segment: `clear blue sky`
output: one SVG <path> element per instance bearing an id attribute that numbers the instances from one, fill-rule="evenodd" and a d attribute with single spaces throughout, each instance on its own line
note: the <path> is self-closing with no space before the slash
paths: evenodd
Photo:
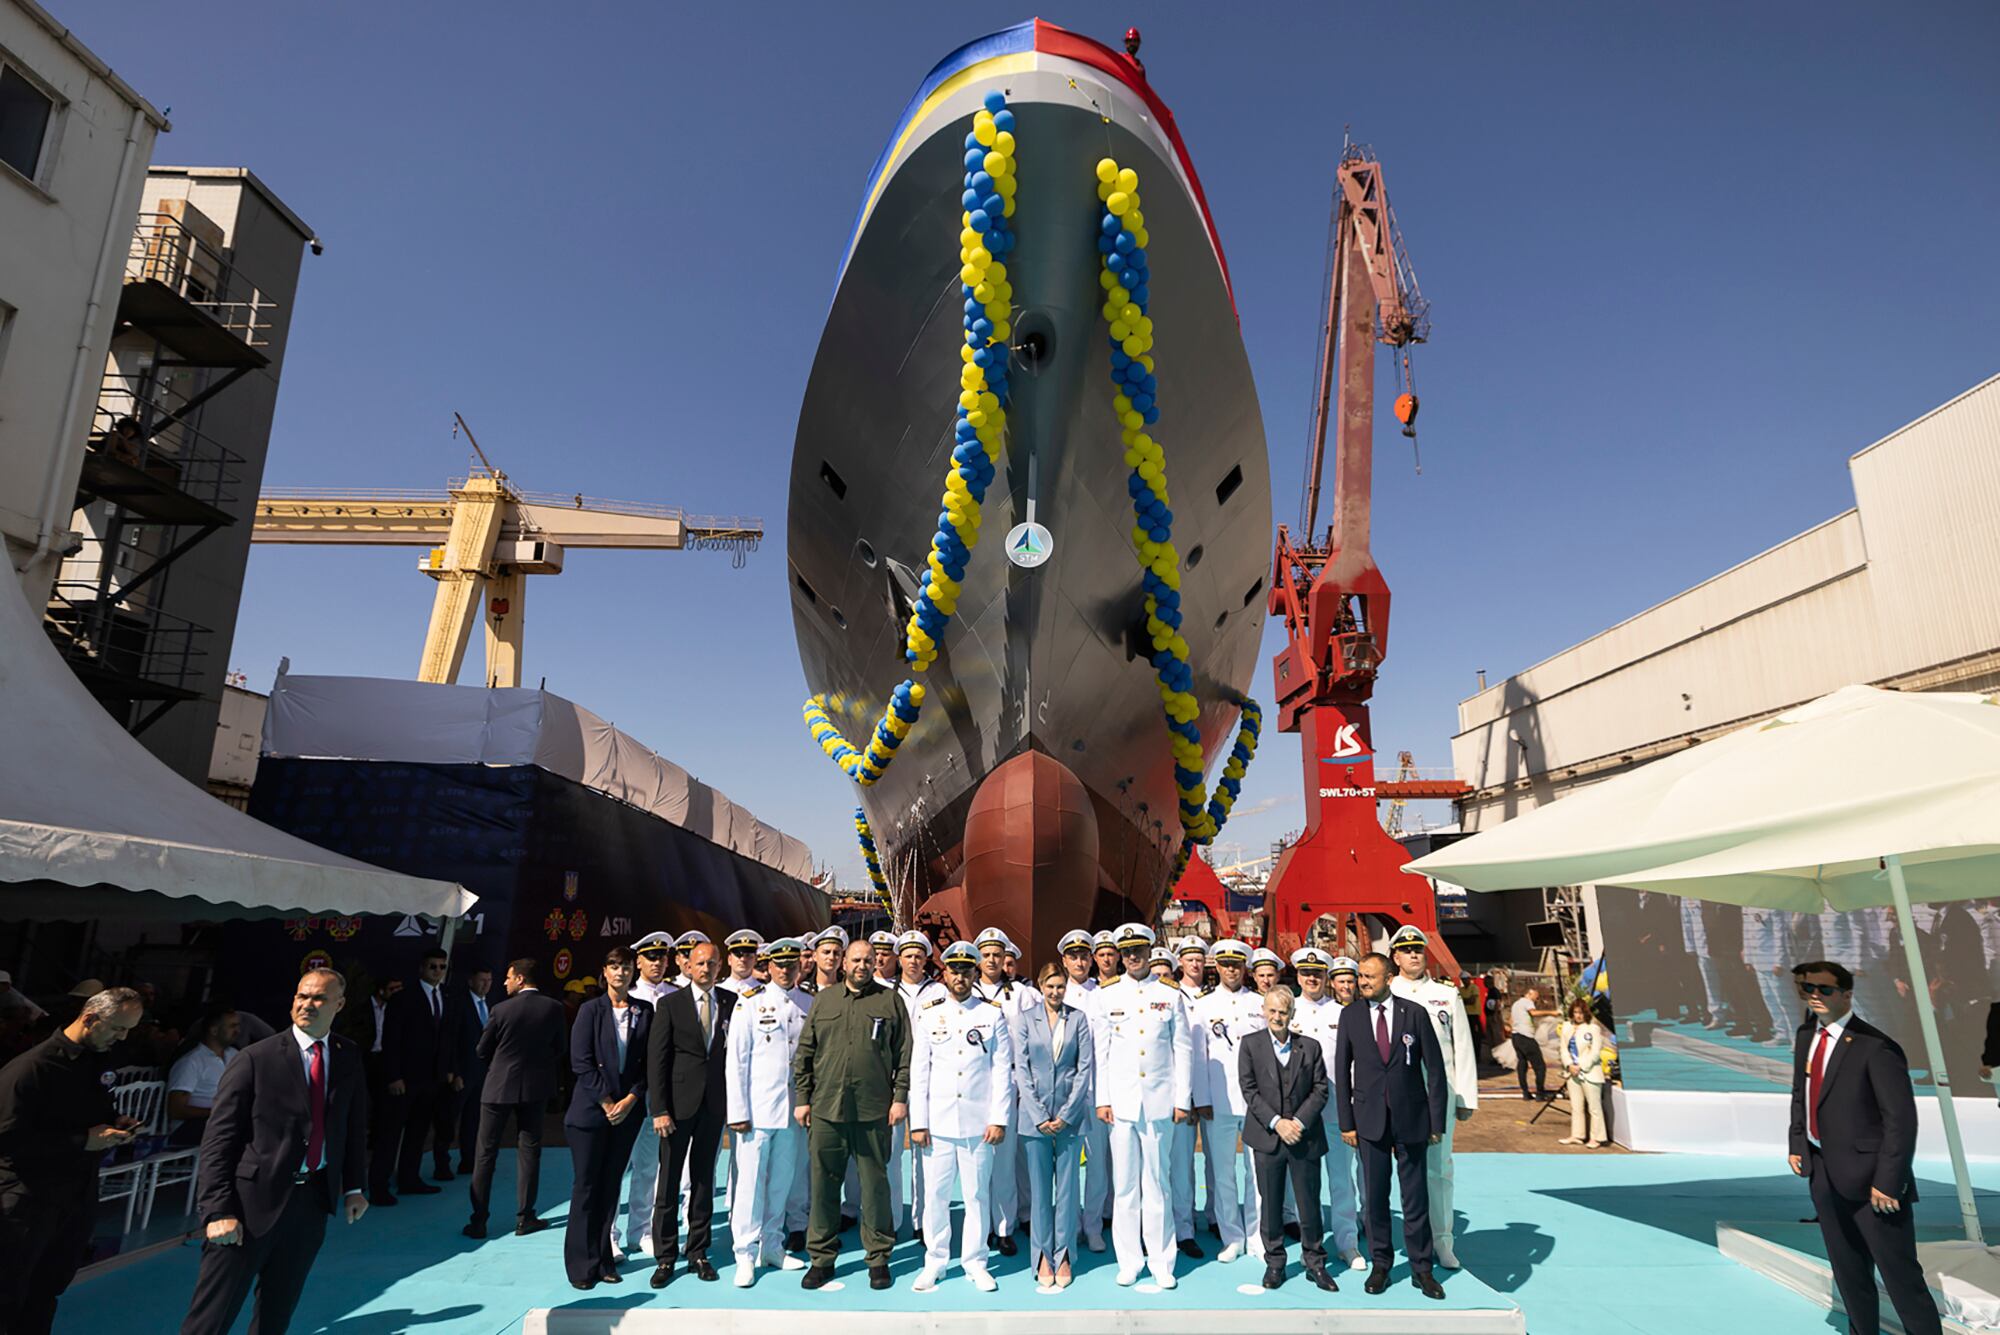
<path id="1" fill-rule="evenodd" d="M 1374 546 L 1397 599 L 1375 718 L 1377 747 L 1441 767 L 1476 668 L 1497 680 L 1850 506 L 1846 456 L 1998 370 L 2000 11 L 1987 3 L 1574 5 L 1136 4 L 1045 10 L 1041 16 L 1112 43 L 1136 20 L 1154 85 L 1174 109 L 1217 215 L 1269 432 L 1278 517 L 1298 509 L 1328 194 L 1344 123 L 1377 149 L 1436 323 L 1419 363 L 1425 472 L 1417 478 L 1392 423 L 1380 430 Z M 519 485 L 762 516 L 773 539 L 739 572 L 722 555 L 577 553 L 563 576 L 531 583 L 526 670 L 682 763 L 859 880 L 850 786 L 808 740 L 783 574 L 786 479 L 799 402 L 862 180 L 919 77 L 950 48 L 1033 12 L 936 5 L 181 4 L 167 23 L 125 7 L 46 2 L 173 121 L 158 162 L 250 166 L 326 239 L 326 255 L 306 258 L 267 475 L 268 485 L 436 487 L 466 463 L 448 428 L 457 409 Z M 281 654 L 302 672 L 413 675 L 432 589 L 407 551 L 254 548 L 232 662 L 264 688 Z M 1224 840 L 1257 848 L 1301 822 L 1296 738 L 1270 733 Z M 1270 637 L 1251 690 L 1268 701 Z"/>

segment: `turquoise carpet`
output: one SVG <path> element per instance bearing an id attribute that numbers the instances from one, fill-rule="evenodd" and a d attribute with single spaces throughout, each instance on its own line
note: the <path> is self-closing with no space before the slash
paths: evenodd
<path id="1" fill-rule="evenodd" d="M 1803 1183 L 1763 1160 L 1668 1155 L 1465 1155 L 1458 1158 L 1458 1252 L 1466 1270 L 1442 1273 L 1450 1307 L 1520 1306 L 1534 1335 L 1685 1335 L 1692 1330 L 1754 1330 L 1759 1335 L 1817 1335 L 1829 1329 L 1827 1313 L 1719 1255 L 1715 1246 L 1715 1221 L 1785 1224 L 1812 1213 Z M 955 1270 L 935 1293 L 918 1297 L 907 1290 L 920 1264 L 914 1242 L 899 1243 L 892 1263 L 898 1287 L 884 1294 L 868 1290 L 858 1249 L 842 1256 L 839 1293 L 806 1294 L 794 1273 L 765 1270 L 747 1292 L 731 1285 L 726 1229 L 719 1227 L 714 1253 L 724 1278 L 704 1285 L 684 1272 L 658 1294 L 645 1287 L 650 1261 L 627 1262 L 625 1285 L 579 1294 L 563 1279 L 560 1226 L 523 1240 L 506 1233 L 479 1244 L 459 1236 L 465 1205 L 462 1183 L 443 1194 L 372 1212 L 357 1226 L 332 1225 L 293 1329 L 359 1335 L 412 1331 L 438 1335 L 488 1335 L 515 1330 L 530 1307 L 620 1308 L 647 1305 L 787 1311 L 804 1308 L 897 1311 L 1063 1306 L 1078 1311 L 1136 1308 L 1239 1309 L 1252 1332 L 1256 1306 L 1408 1307 L 1424 1302 L 1407 1288 L 1405 1266 L 1383 1299 L 1360 1293 L 1360 1275 L 1341 1275 L 1341 1292 L 1324 1296 L 1296 1275 L 1276 1294 L 1239 1294 L 1262 1274 L 1258 1262 L 1215 1263 L 1213 1239 L 1202 1239 L 1211 1259 L 1180 1262 L 1178 1289 L 1150 1295 L 1116 1287 L 1110 1254 L 1079 1253 L 1082 1269 L 1070 1290 L 1048 1297 L 1036 1295 L 1025 1256 L 993 1258 L 1000 1293 L 980 1296 Z M 88 1335 L 110 1330 L 175 1330 L 192 1288 L 198 1252 L 184 1247 L 78 1284 L 62 1302 L 56 1330 Z M 1923 1163 L 1919 1221 L 1945 1227 L 1955 1218 L 1955 1203 L 1941 1164 Z M 567 1213 L 568 1156 L 551 1152 L 543 1165 L 544 1216 L 559 1223 Z M 2000 1196 L 1982 1194 L 1982 1205 L 2000 1233 Z M 495 1200 L 512 1198 L 505 1155 Z M 1986 1169 L 1981 1180 L 2000 1187 L 2000 1174 Z"/>

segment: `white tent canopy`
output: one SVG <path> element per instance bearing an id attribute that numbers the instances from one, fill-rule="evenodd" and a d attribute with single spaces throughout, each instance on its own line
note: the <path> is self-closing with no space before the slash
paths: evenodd
<path id="1" fill-rule="evenodd" d="M 463 914 L 475 897 L 455 884 L 397 874 L 327 851 L 252 819 L 191 784 L 153 757 L 92 698 L 59 657 L 12 577 L 0 579 L 0 917 L 80 920 L 119 917 L 202 919 L 317 914 Z"/>
<path id="2" fill-rule="evenodd" d="M 603 719 L 561 696 L 531 688 L 487 688 L 371 678 L 285 674 L 274 684 L 265 726 L 263 753 L 271 757 L 536 767 L 631 806 L 802 882 L 813 878 L 813 856 L 807 844 L 760 820 L 743 807 Z"/>
<path id="3" fill-rule="evenodd" d="M 1626 773 L 1409 863 L 1404 870 L 1477 890 L 1608 883 L 1713 901 L 1813 913 L 1892 905 L 1896 911 L 1968 1237 L 1977 1240 L 1980 1232 L 1910 904 L 2000 894 L 2000 697 L 1960 693 L 1907 693 L 1853 685 L 1768 720 Z"/>

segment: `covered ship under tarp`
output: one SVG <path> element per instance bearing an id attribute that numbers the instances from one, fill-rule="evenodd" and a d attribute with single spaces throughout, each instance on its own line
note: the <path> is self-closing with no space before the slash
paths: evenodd
<path id="1" fill-rule="evenodd" d="M 452 686 L 393 680 L 285 674 L 273 686 L 250 811 L 266 822 L 339 851 L 403 871 L 458 881 L 479 895 L 478 908 L 454 927 L 453 955 L 497 968 L 522 956 L 540 960 L 548 990 L 597 971 L 605 949 L 651 931 L 703 930 L 719 943 L 727 932 L 746 926 L 770 937 L 815 930 L 829 922 L 829 900 L 814 885 L 810 849 L 586 709 L 547 691 Z M 419 952 L 438 943 L 439 923 L 417 917 L 365 919 L 316 917 L 245 931 L 244 941 L 280 942 L 287 971 L 317 951 L 378 977 L 410 977 Z"/>
<path id="2" fill-rule="evenodd" d="M 989 97 L 1003 102 L 1018 154 L 1005 268 L 1012 287 L 1009 334 L 993 333 L 1011 384 L 1003 445 L 982 502 L 985 537 L 953 579 L 955 609 L 919 682 L 929 701 L 879 780 L 856 790 L 900 919 L 949 918 L 960 932 L 998 925 L 1042 961 L 1065 929 L 1153 918 L 1184 842 L 1176 770 L 1134 535 L 1132 476 L 1109 378 L 1117 363 L 1102 319 L 1100 162 L 1123 164 L 1143 183 L 1151 307 L 1158 330 L 1159 437 L 1173 481 L 1171 540 L 1179 552 L 1177 619 L 1206 766 L 1227 756 L 1261 640 L 1271 520 L 1265 434 L 1222 250 L 1193 165 L 1170 113 L 1136 59 L 1037 19 L 976 40 L 945 57 L 919 85 L 869 177 L 802 404 L 791 474 L 787 525 L 791 609 L 807 688 L 831 725 L 860 748 L 908 664 L 904 641 L 940 521 L 939 481 L 953 468 L 966 318 L 961 226 L 969 226 L 967 142 Z M 1009 528 L 1028 519 L 1046 527 L 1053 544 L 1035 565 L 1009 562 Z"/>

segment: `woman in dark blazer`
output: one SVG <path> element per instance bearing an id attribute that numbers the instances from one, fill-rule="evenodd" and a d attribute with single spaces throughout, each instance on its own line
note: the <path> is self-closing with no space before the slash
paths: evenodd
<path id="1" fill-rule="evenodd" d="M 635 958 L 623 947 L 614 947 L 606 954 L 601 973 L 605 994 L 586 1001 L 579 1010 L 570 1036 L 571 1064 L 576 1084 L 563 1122 L 573 1159 L 573 1188 L 565 1242 L 565 1265 L 572 1286 L 587 1291 L 600 1282 L 621 1283 L 622 1277 L 611 1260 L 611 1226 L 622 1191 L 623 1176 L 636 1138 L 645 1125 L 646 1051 L 652 1016 L 652 1003 L 628 994 L 635 974 Z"/>
<path id="2" fill-rule="evenodd" d="M 1011 1017 L 1017 1098 L 1016 1131 L 1021 1138 L 1031 1186 L 1031 1253 L 1039 1287 L 1067 1287 L 1072 1278 L 1071 1259 L 1079 1221 L 1077 1183 L 1084 1119 L 1095 1112 L 1094 1046 L 1086 1013 L 1064 1003 L 1067 981 L 1063 967 L 1051 961 L 1040 970 L 1039 983 L 1043 1004 L 1030 1006 Z"/>

